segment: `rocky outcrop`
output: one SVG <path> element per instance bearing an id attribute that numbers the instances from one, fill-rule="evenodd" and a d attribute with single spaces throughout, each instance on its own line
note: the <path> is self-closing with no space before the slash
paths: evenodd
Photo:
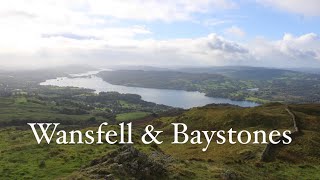
<path id="1" fill-rule="evenodd" d="M 224 171 L 226 172 L 221 173 L 221 179 L 226 180 L 237 180 L 242 178 L 235 172 L 228 170 Z"/>
<path id="2" fill-rule="evenodd" d="M 165 179 L 167 176 L 167 170 L 166 165 L 171 161 L 171 157 L 167 156 L 160 152 L 156 151 L 152 152 L 149 156 L 141 152 L 132 146 L 126 145 L 121 147 L 107 155 L 99 159 L 93 160 L 90 165 L 82 170 L 81 174 L 90 178 L 91 179 L 119 179 L 117 178 L 124 179 Z"/>

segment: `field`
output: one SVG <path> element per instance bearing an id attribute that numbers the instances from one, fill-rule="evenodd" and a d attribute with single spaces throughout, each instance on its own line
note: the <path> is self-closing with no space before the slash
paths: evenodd
<path id="1" fill-rule="evenodd" d="M 143 118 L 149 115 L 150 115 L 150 113 L 144 112 L 130 112 L 132 113 L 128 113 L 118 114 L 116 118 L 117 121 L 121 121 L 123 122 L 135 120 Z"/>

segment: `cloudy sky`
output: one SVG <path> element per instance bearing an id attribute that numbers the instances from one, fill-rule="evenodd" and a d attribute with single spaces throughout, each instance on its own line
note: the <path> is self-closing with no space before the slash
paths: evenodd
<path id="1" fill-rule="evenodd" d="M 187 0 L 67 0 L 63 1 L 51 0 L 0 0 L 0 67 L 37 67 L 67 64 L 116 65 L 186 66 L 246 65 L 255 66 L 288 67 L 320 67 L 320 0 L 314 0 Z"/>

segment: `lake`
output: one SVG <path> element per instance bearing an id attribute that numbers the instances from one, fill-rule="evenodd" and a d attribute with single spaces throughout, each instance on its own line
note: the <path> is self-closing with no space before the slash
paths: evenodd
<path id="1" fill-rule="evenodd" d="M 235 101 L 225 98 L 220 98 L 208 97 L 203 93 L 197 92 L 193 92 L 181 90 L 155 89 L 151 88 L 131 87 L 119 85 L 114 85 L 104 81 L 100 78 L 94 75 L 100 71 L 93 71 L 86 73 L 78 74 L 74 74 L 69 77 L 61 77 L 54 79 L 47 80 L 44 82 L 40 83 L 40 85 L 49 85 L 63 87 L 75 87 L 92 89 L 96 91 L 97 93 L 102 92 L 106 92 L 115 91 L 120 93 L 124 93 L 137 94 L 141 96 L 143 100 L 156 103 L 158 104 L 162 104 L 174 107 L 185 108 L 185 109 L 195 107 L 202 106 L 213 103 L 219 104 L 222 103 L 227 103 L 244 107 L 252 107 L 260 105 L 254 102 L 246 101 Z"/>

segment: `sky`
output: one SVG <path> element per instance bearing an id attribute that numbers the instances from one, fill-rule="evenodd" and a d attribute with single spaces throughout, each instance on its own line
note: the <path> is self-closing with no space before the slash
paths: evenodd
<path id="1" fill-rule="evenodd" d="M 12 0 L 8 1 L 0 0 L 0 68 L 23 68 L 48 67 L 73 64 L 87 64 L 95 66 L 124 65 L 137 65 L 167 67 L 178 66 L 222 66 L 229 65 L 277 67 L 320 67 L 320 0 L 314 0 L 173 0 L 67 0 L 63 1 L 51 0 Z"/>

